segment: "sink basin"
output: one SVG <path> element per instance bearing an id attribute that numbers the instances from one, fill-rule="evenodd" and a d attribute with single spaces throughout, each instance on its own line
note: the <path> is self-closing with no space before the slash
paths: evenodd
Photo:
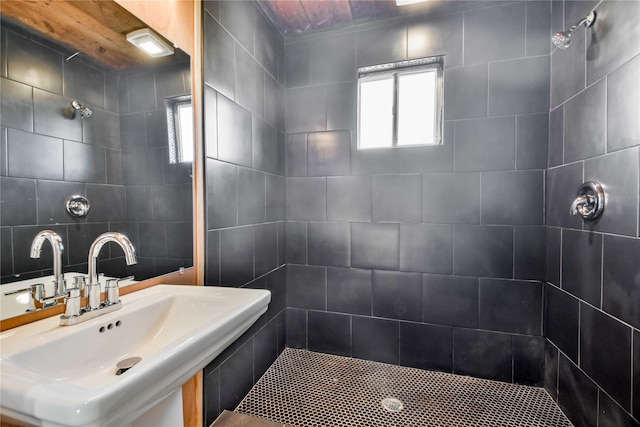
<path id="1" fill-rule="evenodd" d="M 57 316 L 0 333 L 0 413 L 9 419 L 44 426 L 117 426 L 126 425 L 175 390 L 218 355 L 244 332 L 266 311 L 270 298 L 269 290 L 192 286 L 158 285 L 122 297 L 122 309 L 74 326 L 60 326 Z M 140 357 L 140 361 L 121 375 L 116 375 L 118 362 L 131 357 Z"/>

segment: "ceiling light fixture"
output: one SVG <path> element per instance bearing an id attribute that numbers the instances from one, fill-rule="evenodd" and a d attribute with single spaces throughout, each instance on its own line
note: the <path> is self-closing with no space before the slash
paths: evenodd
<path id="1" fill-rule="evenodd" d="M 144 28 L 130 33 L 126 35 L 128 41 L 152 57 L 160 57 L 170 55 L 174 53 L 174 49 L 161 38 L 155 34 L 148 28 Z"/>
<path id="2" fill-rule="evenodd" d="M 427 0 L 396 0 L 396 5 L 399 6 L 405 6 L 423 2 Z"/>

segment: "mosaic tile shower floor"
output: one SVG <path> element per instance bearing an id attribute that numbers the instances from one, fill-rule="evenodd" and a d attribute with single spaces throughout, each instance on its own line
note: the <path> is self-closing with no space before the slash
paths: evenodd
<path id="1" fill-rule="evenodd" d="M 299 427 L 364 427 L 385 426 L 420 427 L 441 426 L 518 427 L 524 426 L 561 427 L 572 425 L 551 398 L 543 389 L 423 370 L 287 348 L 237 407 L 237 412 Z M 388 397 L 399 399 L 403 408 L 395 413 L 383 407 L 382 400 Z M 392 403 L 390 410 L 397 409 Z"/>

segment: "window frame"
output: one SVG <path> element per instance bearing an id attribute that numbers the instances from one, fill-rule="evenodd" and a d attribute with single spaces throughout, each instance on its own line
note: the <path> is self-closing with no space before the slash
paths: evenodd
<path id="1" fill-rule="evenodd" d="M 444 55 L 401 61 L 358 68 L 357 85 L 357 142 L 356 147 L 358 151 L 373 150 L 384 150 L 402 148 L 437 146 L 443 145 L 444 96 L 443 92 L 444 88 L 443 74 L 444 66 Z M 399 76 L 422 73 L 428 70 L 436 70 L 436 105 L 434 109 L 434 143 L 410 144 L 402 145 L 398 144 L 399 117 L 398 112 L 399 88 Z M 362 147 L 360 138 L 361 132 L 361 83 L 384 79 L 393 76 L 393 83 L 392 128 L 392 140 L 390 144 L 383 147 Z"/>

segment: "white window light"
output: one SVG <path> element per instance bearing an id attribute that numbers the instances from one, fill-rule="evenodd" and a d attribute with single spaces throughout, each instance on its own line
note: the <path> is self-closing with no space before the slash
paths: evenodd
<path id="1" fill-rule="evenodd" d="M 192 162 L 194 157 L 194 133 L 193 110 L 190 95 L 164 99 L 167 116 L 167 122 L 169 149 L 169 164 Z"/>
<path id="2" fill-rule="evenodd" d="M 177 129 L 179 130 L 180 150 L 180 162 L 193 162 L 194 156 L 194 135 L 193 108 L 191 103 L 179 105 L 177 109 L 178 123 Z"/>
<path id="3" fill-rule="evenodd" d="M 442 103 L 443 95 L 442 75 L 443 57 L 440 56 L 358 68 L 358 149 L 394 148 L 408 146 L 441 144 L 442 122 Z"/>
<path id="4" fill-rule="evenodd" d="M 170 55 L 174 53 L 173 47 L 168 44 L 148 28 L 145 28 L 129 33 L 126 37 L 128 41 L 152 57 L 161 57 Z"/>

